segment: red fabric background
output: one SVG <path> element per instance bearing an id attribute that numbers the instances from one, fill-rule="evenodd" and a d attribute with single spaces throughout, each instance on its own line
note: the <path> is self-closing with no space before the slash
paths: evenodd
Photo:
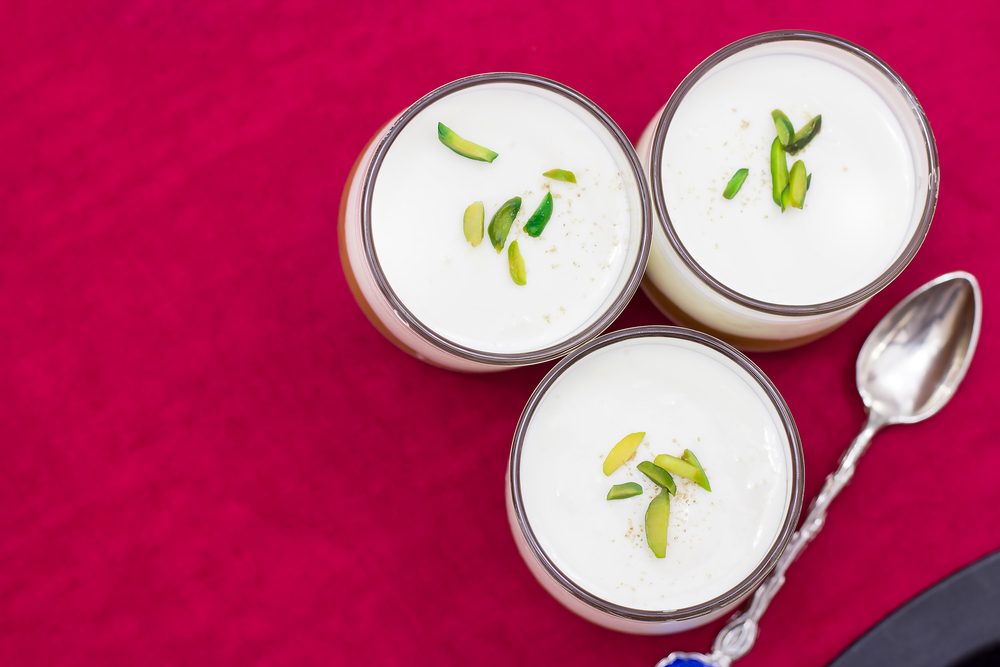
<path id="1" fill-rule="evenodd" d="M 770 3 L 603 3 L 334 3 L 318 1 L 7 2 L 0 9 L 0 665 L 528 665 L 649 665 L 672 648 L 706 648 L 718 625 L 672 638 L 637 638 L 598 629 L 563 610 L 535 583 L 516 553 L 504 517 L 503 476 L 513 427 L 527 397 L 547 366 L 486 377 L 459 375 L 428 367 L 401 354 L 371 328 L 351 299 L 338 262 L 335 222 L 343 180 L 361 146 L 384 121 L 431 88 L 465 74 L 506 69 L 547 75 L 577 88 L 603 106 L 634 139 L 685 73 L 716 48 L 750 33 L 781 27 L 819 28 L 861 43 L 887 59 L 916 90 L 938 136 L 943 176 L 940 206 L 926 245 L 910 268 L 846 327 L 803 350 L 755 357 L 788 398 L 804 438 L 810 499 L 863 418 L 853 386 L 854 356 L 869 329 L 898 298 L 941 272 L 963 267 L 983 283 L 987 312 L 977 359 L 956 401 L 930 423 L 886 431 L 763 622 L 761 642 L 743 665 L 823 665 L 891 609 L 943 576 L 1000 546 L 1000 437 L 995 396 L 997 358 L 997 129 L 998 13 L 971 3 L 952 3 L 938 13 L 913 0 Z M 615 326 L 664 321 L 640 295 Z"/>

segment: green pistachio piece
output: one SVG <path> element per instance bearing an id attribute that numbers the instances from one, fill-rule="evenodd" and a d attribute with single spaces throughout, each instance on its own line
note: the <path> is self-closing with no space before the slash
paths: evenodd
<path id="1" fill-rule="evenodd" d="M 524 231 L 533 237 L 537 237 L 541 234 L 551 217 L 553 208 L 553 199 L 550 193 L 547 192 L 539 205 L 524 226 Z"/>
<path id="2" fill-rule="evenodd" d="M 782 146 L 787 146 L 792 141 L 794 134 L 794 127 L 788 117 L 780 109 L 774 109 L 771 113 L 779 140 Z"/>
<path id="3" fill-rule="evenodd" d="M 724 189 L 723 196 L 725 199 L 730 200 L 738 193 L 747 177 L 749 172 L 748 168 L 739 168 L 733 175 Z"/>
<path id="4" fill-rule="evenodd" d="M 682 455 L 681 459 L 697 468 L 697 471 L 692 479 L 696 483 L 707 491 L 711 492 L 711 488 L 706 472 L 693 452 L 689 449 L 685 449 Z"/>
<path id="5" fill-rule="evenodd" d="M 466 240 L 474 247 L 480 244 L 484 235 L 484 207 L 483 202 L 477 201 L 467 207 L 464 213 L 463 222 L 463 229 Z"/>
<path id="6" fill-rule="evenodd" d="M 491 243 L 498 254 L 503 248 L 510 229 L 517 214 L 520 208 L 522 201 L 520 197 L 514 197 L 503 204 L 492 217 L 488 227 L 488 233 Z"/>
<path id="7" fill-rule="evenodd" d="M 790 194 L 789 189 L 790 188 L 786 187 L 781 196 L 781 211 L 784 212 L 790 204 Z"/>
<path id="8" fill-rule="evenodd" d="M 785 151 L 781 144 L 777 136 L 772 143 L 770 155 L 770 165 L 772 180 L 772 195 L 774 200 L 777 205 L 781 206 L 781 202 L 782 194 L 787 187 L 789 174 L 785 155 Z"/>
<path id="9" fill-rule="evenodd" d="M 498 157 L 498 153 L 461 137 L 447 126 L 440 122 L 437 124 L 438 136 L 440 142 L 456 153 L 470 159 L 490 163 Z"/>
<path id="10" fill-rule="evenodd" d="M 698 469 L 695 465 L 680 458 L 664 454 L 654 457 L 654 463 L 669 472 L 691 480 L 697 475 Z"/>
<path id="11" fill-rule="evenodd" d="M 672 494 L 676 494 L 676 484 L 669 472 L 649 461 L 643 461 L 636 468 L 656 484 L 667 491 Z"/>
<path id="12" fill-rule="evenodd" d="M 510 276 L 515 284 L 522 286 L 526 284 L 526 270 L 524 261 L 519 249 L 517 240 L 514 240 L 508 248 L 508 260 Z"/>
<path id="13" fill-rule="evenodd" d="M 556 168 L 547 171 L 543 173 L 543 176 L 552 179 L 576 184 L 576 179 L 575 174 L 571 171 Z"/>
<path id="14" fill-rule="evenodd" d="M 657 558 L 665 558 L 670 509 L 670 500 L 668 491 L 664 489 L 650 502 L 645 515 L 645 529 L 647 544 Z"/>
<path id="15" fill-rule="evenodd" d="M 614 500 L 632 497 L 642 494 L 643 491 L 641 485 L 635 482 L 630 482 L 626 483 L 613 485 L 607 495 L 607 500 Z"/>
<path id="16" fill-rule="evenodd" d="M 613 447 L 607 456 L 603 464 L 603 471 L 606 476 L 610 475 L 634 455 L 638 447 L 645 436 L 645 432 L 636 432 L 625 436 Z"/>
<path id="17" fill-rule="evenodd" d="M 821 126 L 821 115 L 817 115 L 796 132 L 792 140 L 787 147 L 787 151 L 791 154 L 795 154 L 802 150 L 820 132 Z"/>
<path id="18" fill-rule="evenodd" d="M 789 197 L 789 204 L 796 208 L 802 209 L 808 185 L 808 178 L 803 160 L 797 160 L 793 165 L 789 177 L 789 184 L 788 189 Z"/>

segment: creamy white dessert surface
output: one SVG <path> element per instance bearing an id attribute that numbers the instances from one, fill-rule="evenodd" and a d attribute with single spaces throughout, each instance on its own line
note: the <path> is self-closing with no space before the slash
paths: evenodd
<path id="1" fill-rule="evenodd" d="M 597 319 L 623 284 L 629 258 L 632 211 L 628 189 L 636 186 L 622 175 L 627 160 L 608 132 L 573 103 L 531 86 L 504 83 L 475 86 L 443 97 L 417 114 L 395 139 L 378 173 L 372 204 L 372 229 L 377 258 L 393 291 L 418 320 L 452 342 L 485 352 L 514 353 L 540 349 L 562 342 Z M 517 241 L 526 266 L 527 284 L 519 287 L 510 278 L 506 248 L 498 255 L 487 237 L 473 249 L 464 237 L 462 221 L 465 208 L 474 201 L 484 201 L 486 227 L 495 211 L 511 197 L 522 196 L 523 204 L 506 243 Z M 437 122 L 444 123 L 461 136 L 500 153 L 493 163 L 476 162 L 453 153 L 437 139 Z M 554 198 L 553 215 L 541 236 L 534 239 L 521 230 L 525 222 L 549 190 Z M 575 172 L 576 185 L 543 178 L 542 173 L 555 167 Z"/>
<path id="2" fill-rule="evenodd" d="M 789 448 L 778 414 L 759 386 L 741 369 L 719 353 L 687 341 L 667 338 L 642 338 L 623 341 L 590 354 L 571 366 L 544 395 L 527 428 L 520 461 L 520 481 L 526 517 L 540 545 L 556 566 L 582 588 L 609 602 L 636 609 L 664 611 L 687 607 L 710 600 L 738 584 L 759 564 L 776 539 L 787 510 L 791 490 Z M 679 456 L 686 447 L 698 456 L 711 481 L 711 493 L 678 476 L 678 495 L 672 499 L 666 558 L 656 559 L 646 544 L 643 524 L 646 507 L 659 489 L 635 468 L 638 463 L 663 453 Z M 647 434 L 634 459 L 608 477 L 601 472 L 604 457 L 621 437 L 637 430 Z M 639 482 L 645 490 L 641 496 L 613 501 L 605 500 L 612 483 Z"/>
<path id="3" fill-rule="evenodd" d="M 914 160 L 901 125 L 879 93 L 854 73 L 821 56 L 767 51 L 755 57 L 753 49 L 716 67 L 695 85 L 683 100 L 670 124 L 664 147 L 662 177 L 667 213 L 683 245 L 706 271 L 723 284 L 744 295 L 776 304 L 799 305 L 820 303 L 848 295 L 875 280 L 896 259 L 912 235 L 915 186 Z M 818 113 L 823 115 L 820 134 L 798 155 L 787 155 L 789 169 L 797 159 L 802 159 L 813 179 L 802 210 L 788 208 L 783 214 L 772 200 L 769 156 L 775 130 L 770 111 L 783 109 L 797 129 Z M 720 196 L 731 176 L 740 167 L 750 168 L 749 176 L 733 201 Z"/>

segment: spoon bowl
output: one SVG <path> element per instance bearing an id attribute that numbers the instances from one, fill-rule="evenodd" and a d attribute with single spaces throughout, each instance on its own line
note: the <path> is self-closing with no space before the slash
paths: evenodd
<path id="1" fill-rule="evenodd" d="M 868 410 L 886 424 L 908 424 L 924 420 L 939 411 L 949 400 L 964 377 L 972 358 L 978 339 L 981 323 L 981 293 L 976 279 L 967 272 L 956 272 L 943 275 L 918 289 L 894 307 L 870 333 L 859 354 L 856 369 L 858 390 Z"/>

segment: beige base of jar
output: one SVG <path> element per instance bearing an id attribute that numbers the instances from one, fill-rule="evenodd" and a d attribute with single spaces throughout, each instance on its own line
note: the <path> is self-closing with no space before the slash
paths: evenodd
<path id="1" fill-rule="evenodd" d="M 641 283 L 642 290 L 659 311 L 669 318 L 675 324 L 704 332 L 721 339 L 742 350 L 752 352 L 766 352 L 783 350 L 801 346 L 825 336 L 842 325 L 846 319 L 835 323 L 828 328 L 803 336 L 783 340 L 771 338 L 752 338 L 718 330 L 688 314 L 673 302 L 662 292 L 658 289 L 648 275 Z"/>

